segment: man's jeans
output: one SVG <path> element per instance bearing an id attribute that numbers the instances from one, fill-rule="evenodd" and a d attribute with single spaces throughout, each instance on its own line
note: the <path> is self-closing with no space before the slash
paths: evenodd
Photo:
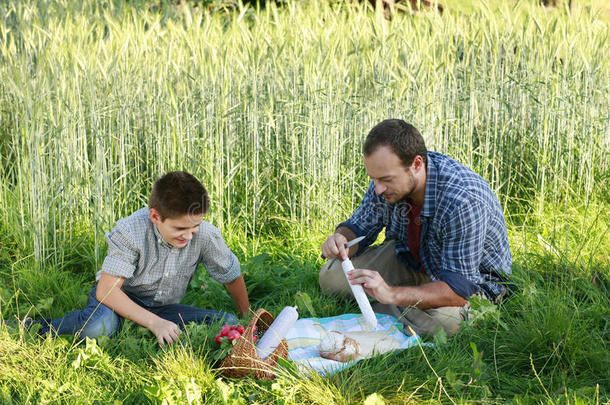
<path id="1" fill-rule="evenodd" d="M 94 338 L 102 335 L 110 336 L 120 329 L 123 318 L 116 314 L 113 310 L 96 300 L 96 283 L 89 293 L 87 304 L 84 309 L 70 312 L 63 317 L 47 321 L 41 321 L 42 327 L 39 334 L 47 334 L 52 330 L 55 335 L 72 334 L 82 337 Z M 235 324 L 239 321 L 233 314 L 221 311 L 203 309 L 186 305 L 176 304 L 154 307 L 149 306 L 133 295 L 125 292 L 135 303 L 162 318 L 173 322 L 182 328 L 191 322 L 208 324 L 213 322 L 222 320 L 228 324 Z"/>

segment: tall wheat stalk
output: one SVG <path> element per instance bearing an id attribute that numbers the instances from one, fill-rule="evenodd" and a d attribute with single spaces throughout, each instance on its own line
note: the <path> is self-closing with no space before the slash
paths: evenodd
<path id="1" fill-rule="evenodd" d="M 390 22 L 365 7 L 321 2 L 292 2 L 281 8 L 269 3 L 263 11 L 244 6 L 232 14 L 209 14 L 198 9 L 168 5 L 159 10 L 142 3 L 59 0 L 51 2 L 5 2 L 0 5 L 0 145 L 1 156 L 0 219 L 16 232 L 22 245 L 34 251 L 38 259 L 62 262 L 79 237 L 93 237 L 94 257 L 101 257 L 103 233 L 119 218 L 144 205 L 152 181 L 166 170 L 185 169 L 199 176 L 212 193 L 211 220 L 222 227 L 250 232 L 284 232 L 288 229 L 330 229 L 356 205 L 367 184 L 359 147 L 370 127 L 386 117 L 400 117 L 420 127 L 430 148 L 450 155 L 468 165 L 490 181 L 509 213 L 542 212 L 548 203 L 603 198 L 608 173 L 610 77 L 607 16 L 583 9 L 571 13 L 549 12 L 524 2 L 504 3 L 493 10 L 486 3 L 471 13 L 398 15 Z"/>

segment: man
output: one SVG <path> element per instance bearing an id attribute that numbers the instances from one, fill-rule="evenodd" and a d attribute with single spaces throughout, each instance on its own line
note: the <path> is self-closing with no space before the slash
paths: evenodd
<path id="1" fill-rule="evenodd" d="M 487 182 L 471 170 L 442 154 L 427 151 L 423 138 L 416 128 L 402 120 L 389 119 L 380 123 L 370 131 L 363 146 L 364 164 L 372 180 L 361 204 L 348 220 L 340 224 L 322 246 L 322 254 L 329 260 L 319 273 L 320 286 L 328 293 L 349 294 L 350 290 L 339 261 L 355 255 L 352 260 L 356 269 L 348 274 L 351 284 L 361 284 L 366 292 L 378 301 L 372 308 L 377 312 L 392 314 L 417 333 L 427 335 L 433 334 L 441 327 L 450 335 L 458 331 L 460 323 L 468 317 L 468 299 L 475 295 L 497 302 L 505 293 L 505 289 L 500 283 L 511 271 L 512 260 L 502 208 Z M 387 240 L 380 246 L 370 246 L 385 226 Z M 345 243 L 359 236 L 365 236 L 364 240 L 347 250 Z"/>

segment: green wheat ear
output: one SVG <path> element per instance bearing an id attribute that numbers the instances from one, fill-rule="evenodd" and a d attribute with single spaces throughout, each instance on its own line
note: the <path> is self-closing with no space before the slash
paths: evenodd
<path id="1" fill-rule="evenodd" d="M 491 183 L 510 216 L 521 222 L 525 216 L 540 215 L 550 206 L 575 201 L 594 202 L 606 193 L 603 179 L 608 170 L 608 77 L 607 14 L 585 6 L 573 8 L 568 17 L 562 8 L 549 12 L 527 1 L 465 6 L 446 4 L 450 11 L 441 17 L 434 13 L 396 14 L 391 22 L 365 7 L 333 3 L 291 3 L 286 7 L 238 6 L 236 13 L 208 12 L 202 7 L 142 4 L 135 15 L 131 6 L 112 1 L 102 7 L 93 1 L 56 0 L 48 9 L 35 2 L 2 2 L 0 12 L 0 122 L 2 165 L 0 172 L 0 212 L 4 221 L 20 228 L 19 241 L 40 260 L 51 260 L 56 264 L 71 260 L 73 251 L 85 249 L 98 268 L 106 249 L 103 236 L 119 218 L 146 204 L 152 180 L 169 169 L 186 169 L 197 175 L 210 190 L 212 205 L 209 219 L 222 228 L 243 229 L 248 233 L 285 233 L 286 229 L 328 230 L 354 208 L 368 181 L 359 155 L 363 137 L 380 118 L 399 117 L 417 125 L 431 149 L 444 152 L 473 168 Z"/>

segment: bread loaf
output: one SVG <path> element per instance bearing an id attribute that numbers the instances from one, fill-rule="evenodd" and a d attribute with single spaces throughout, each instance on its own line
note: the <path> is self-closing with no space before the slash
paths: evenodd
<path id="1" fill-rule="evenodd" d="M 358 344 L 355 339 L 350 338 L 339 332 L 335 331 L 329 331 L 323 338 L 320 344 L 320 351 L 321 357 L 337 361 L 344 362 L 356 359 L 358 352 Z"/>
<path id="2" fill-rule="evenodd" d="M 341 362 L 372 357 L 381 354 L 391 351 L 400 349 L 400 345 L 398 341 L 384 332 L 369 332 L 367 331 L 342 333 L 337 331 L 329 331 L 322 339 L 320 345 L 320 353 L 321 357 Z"/>

